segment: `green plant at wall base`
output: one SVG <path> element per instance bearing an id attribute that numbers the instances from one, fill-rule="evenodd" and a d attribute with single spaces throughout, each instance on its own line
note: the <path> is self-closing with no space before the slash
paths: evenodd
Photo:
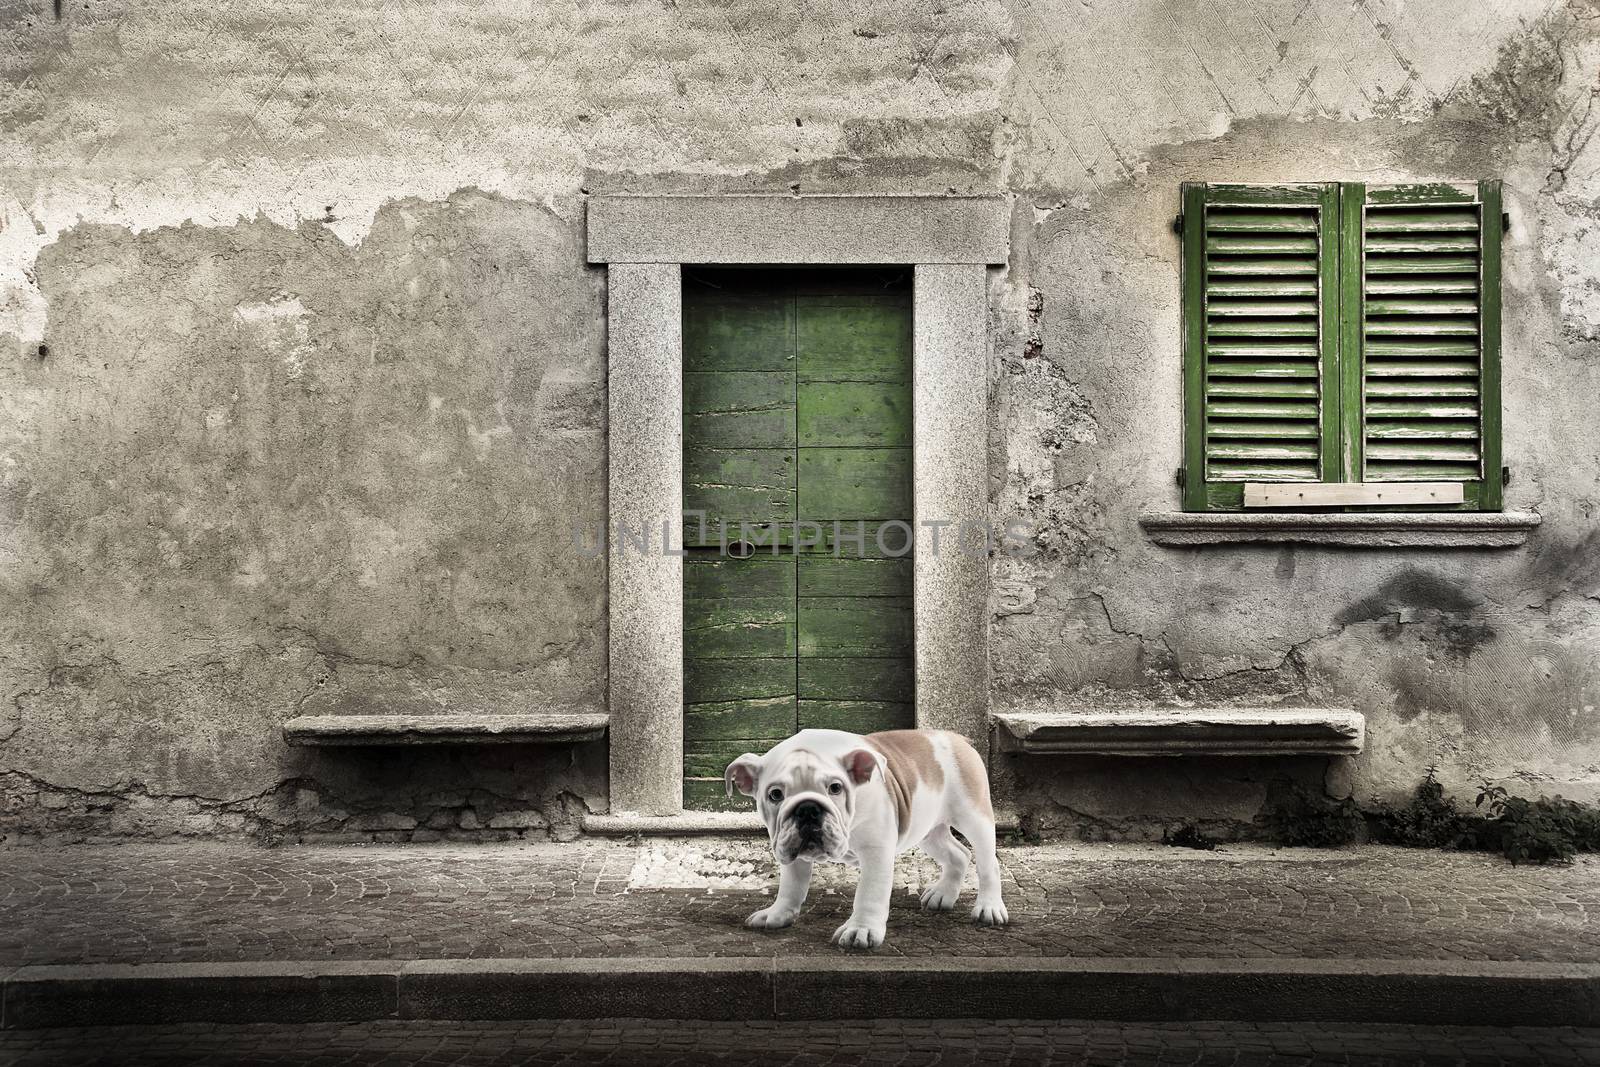
<path id="1" fill-rule="evenodd" d="M 1471 818 L 1459 809 L 1451 798 L 1445 796 L 1443 787 L 1436 777 L 1436 768 L 1429 767 L 1423 781 L 1418 785 L 1410 802 L 1404 807 L 1394 808 L 1375 798 L 1367 815 L 1369 828 L 1374 842 L 1413 848 L 1462 848 L 1463 837 L 1471 830 Z"/>
<path id="2" fill-rule="evenodd" d="M 1303 785 L 1295 784 L 1281 793 L 1265 814 L 1265 820 L 1274 842 L 1291 847 L 1340 847 L 1355 840 L 1363 826 L 1364 817 L 1356 803 L 1348 798 L 1336 801 L 1312 794 Z"/>
<path id="3" fill-rule="evenodd" d="M 1569 863 L 1581 852 L 1600 852 L 1600 809 L 1560 797 L 1531 799 L 1511 795 L 1504 787 L 1485 782 L 1480 789 L 1473 812 L 1462 811 L 1444 792 L 1432 768 L 1405 807 L 1395 808 L 1376 800 L 1366 816 L 1374 841 L 1406 847 L 1496 851 L 1513 863 Z"/>
<path id="4" fill-rule="evenodd" d="M 1478 847 L 1500 851 L 1511 863 L 1571 863 L 1577 853 L 1600 851 L 1600 810 L 1561 797 L 1530 799 L 1510 795 L 1505 788 L 1485 782 L 1475 803 L 1489 814 L 1472 832 Z"/>

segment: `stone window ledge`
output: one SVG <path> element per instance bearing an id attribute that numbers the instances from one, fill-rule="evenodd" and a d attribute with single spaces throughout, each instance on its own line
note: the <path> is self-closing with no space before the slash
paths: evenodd
<path id="1" fill-rule="evenodd" d="M 304 746 L 348 746 L 381 745 L 570 743 L 597 740 L 606 735 L 609 716 L 602 712 L 555 712 L 526 714 L 499 713 L 406 715 L 402 714 L 301 716 L 284 722 L 283 735 L 288 744 Z"/>
<path id="2" fill-rule="evenodd" d="M 1261 708 L 1219 709 L 1147 708 L 1106 712 L 1084 711 L 1011 711 L 994 713 L 1001 749 L 1012 752 L 1049 755 L 1111 755 L 1123 756 L 1357 754 L 1364 745 L 1364 715 L 1349 709 Z"/>
<path id="3" fill-rule="evenodd" d="M 1138 521 L 1148 537 L 1157 544 L 1184 547 L 1220 544 L 1263 543 L 1299 543 L 1374 548 L 1500 548 L 1521 545 L 1542 520 L 1536 512 L 1481 513 L 1469 512 L 1398 513 L 1165 512 L 1143 514 Z"/>

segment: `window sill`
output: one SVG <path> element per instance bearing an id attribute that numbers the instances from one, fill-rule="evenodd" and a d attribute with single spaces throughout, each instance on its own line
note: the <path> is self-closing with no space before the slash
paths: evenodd
<path id="1" fill-rule="evenodd" d="M 1185 547 L 1222 544 L 1269 543 L 1297 543 L 1373 548 L 1502 548 L 1525 544 L 1529 533 L 1542 522 L 1539 514 L 1530 512 L 1483 513 L 1463 512 L 1393 513 L 1168 512 L 1143 514 L 1138 521 L 1148 537 L 1156 544 Z"/>

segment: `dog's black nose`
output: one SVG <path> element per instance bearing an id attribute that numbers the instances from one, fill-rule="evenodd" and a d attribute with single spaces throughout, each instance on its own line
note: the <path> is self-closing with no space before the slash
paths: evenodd
<path id="1" fill-rule="evenodd" d="M 805 823 L 813 822 L 820 823 L 824 814 L 824 809 L 819 802 L 812 800 L 805 800 L 796 804 L 792 810 L 791 817 L 798 822 Z"/>

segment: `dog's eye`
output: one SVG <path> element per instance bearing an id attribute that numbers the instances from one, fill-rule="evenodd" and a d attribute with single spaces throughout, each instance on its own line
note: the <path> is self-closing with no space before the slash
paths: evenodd
<path id="1" fill-rule="evenodd" d="M 835 781 L 829 784 L 828 790 L 831 795 L 840 795 L 844 790 L 843 782 Z"/>
<path id="2" fill-rule="evenodd" d="M 774 787 L 768 791 L 767 798 L 772 803 L 777 804 L 782 802 L 784 795 L 782 789 Z"/>

